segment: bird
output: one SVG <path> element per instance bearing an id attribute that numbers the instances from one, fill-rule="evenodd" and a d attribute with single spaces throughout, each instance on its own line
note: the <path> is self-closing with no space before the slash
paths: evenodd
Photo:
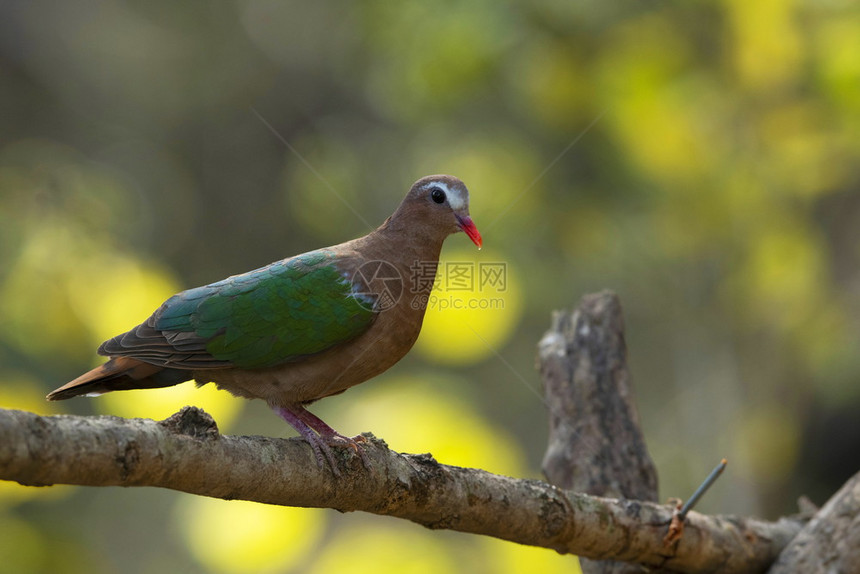
<path id="1" fill-rule="evenodd" d="M 444 239 L 462 230 L 480 250 L 484 241 L 469 213 L 469 191 L 461 179 L 448 175 L 430 175 L 416 181 L 392 215 L 371 233 L 344 243 L 296 255 L 208 285 L 189 289 L 170 297 L 143 323 L 102 343 L 97 352 L 109 360 L 49 393 L 46 398 L 53 402 L 79 396 L 96 396 L 112 391 L 168 387 L 193 379 L 198 387 L 211 383 L 237 397 L 263 400 L 308 442 L 320 468 L 327 461 L 335 474 L 339 474 L 331 448 L 347 446 L 357 450 L 367 466 L 360 444 L 364 437 L 345 437 L 305 408 L 317 400 L 343 392 L 386 371 L 407 354 L 419 336 Z"/>

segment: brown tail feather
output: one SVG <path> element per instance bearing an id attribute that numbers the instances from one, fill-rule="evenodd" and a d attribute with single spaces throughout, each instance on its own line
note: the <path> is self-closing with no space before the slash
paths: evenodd
<path id="1" fill-rule="evenodd" d="M 64 400 L 77 396 L 91 394 L 95 395 L 117 390 L 156 388 L 175 385 L 191 378 L 191 372 L 167 368 L 147 363 L 128 357 L 116 357 L 49 393 L 46 398 L 51 401 Z"/>

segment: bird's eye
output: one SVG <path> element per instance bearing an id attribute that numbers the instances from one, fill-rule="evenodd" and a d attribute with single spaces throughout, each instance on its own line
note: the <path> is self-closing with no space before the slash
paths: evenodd
<path id="1" fill-rule="evenodd" d="M 440 204 L 444 202 L 446 198 L 445 192 L 441 189 L 437 187 L 432 189 L 430 196 L 435 203 Z"/>

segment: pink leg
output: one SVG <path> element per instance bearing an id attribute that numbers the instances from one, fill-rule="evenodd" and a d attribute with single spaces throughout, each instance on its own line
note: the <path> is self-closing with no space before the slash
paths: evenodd
<path id="1" fill-rule="evenodd" d="M 370 464 L 364 451 L 361 447 L 359 443 L 366 443 L 366 438 L 360 435 L 351 438 L 341 434 L 328 425 L 318 417 L 309 411 L 301 407 L 301 411 L 297 413 L 303 422 L 318 432 L 322 440 L 333 446 L 347 446 L 353 449 L 359 455 L 365 468 L 370 469 Z"/>
<path id="2" fill-rule="evenodd" d="M 322 468 L 327 459 L 335 475 L 339 476 L 340 472 L 336 465 L 331 446 L 348 446 L 354 449 L 359 455 L 365 467 L 369 468 L 369 462 L 357 442 L 363 442 L 365 438 L 360 436 L 352 439 L 337 432 L 318 417 L 309 412 L 301 405 L 287 406 L 273 406 L 273 410 L 297 431 L 311 446 L 315 454 L 318 464 Z"/>
<path id="3" fill-rule="evenodd" d="M 320 468 L 324 467 L 324 460 L 327 459 L 335 475 L 340 475 L 330 448 L 311 427 L 304 422 L 299 414 L 301 407 L 297 409 L 280 406 L 273 406 L 273 410 L 300 434 L 311 446 L 315 455 Z"/>

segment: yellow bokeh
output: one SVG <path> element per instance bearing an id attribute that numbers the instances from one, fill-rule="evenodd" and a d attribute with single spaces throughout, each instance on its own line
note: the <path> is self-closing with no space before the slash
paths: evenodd
<path id="1" fill-rule="evenodd" d="M 46 567 L 49 560 L 48 556 L 51 550 L 50 542 L 42 532 L 25 521 L 17 519 L 8 515 L 4 516 L 0 515 L 0 559 L 0 568 L 4 572 L 19 574 L 36 574 L 48 571 Z"/>
<path id="2" fill-rule="evenodd" d="M 100 412 L 127 418 L 147 418 L 155 420 L 162 420 L 179 411 L 182 407 L 191 405 L 201 408 L 213 417 L 221 433 L 228 432 L 243 408 L 246 399 L 233 397 L 230 393 L 218 390 L 212 383 L 199 388 L 191 381 L 177 385 L 163 388 L 112 392 L 92 399 Z"/>
<path id="3" fill-rule="evenodd" d="M 668 193 L 696 193 L 701 187 L 703 179 L 713 173 L 728 145 L 720 128 L 726 105 L 719 100 L 718 86 L 690 68 L 690 48 L 684 36 L 674 33 L 671 22 L 659 14 L 649 13 L 625 23 L 615 31 L 611 42 L 617 48 L 605 52 L 599 62 L 601 88 L 607 101 L 606 118 L 601 123 L 614 132 L 619 144 L 623 145 L 632 163 L 645 174 L 658 180 L 662 185 L 661 190 Z"/>
<path id="4" fill-rule="evenodd" d="M 22 485 L 16 482 L 4 480 L 0 482 L 0 513 L 4 508 L 12 507 L 24 502 L 35 500 L 53 503 L 58 500 L 69 496 L 75 491 L 77 487 L 68 485 L 54 485 L 50 487 L 35 487 Z"/>
<path id="5" fill-rule="evenodd" d="M 799 223 L 795 225 L 785 225 L 764 235 L 751 245 L 749 257 L 742 271 L 741 280 L 743 284 L 741 292 L 748 298 L 753 311 L 753 319 L 763 319 L 780 328 L 790 330 L 801 326 L 814 311 L 825 292 L 823 281 L 826 276 L 826 266 L 817 239 Z"/>
<path id="6" fill-rule="evenodd" d="M 686 84 L 675 83 L 664 86 L 651 86 L 631 94 L 625 103 L 612 112 L 617 121 L 609 121 L 617 131 L 631 157 L 642 171 L 664 183 L 666 192 L 695 193 L 701 190 L 702 178 L 713 171 L 718 156 L 724 149 L 724 142 L 720 141 L 708 118 L 700 116 L 700 110 L 690 104 L 690 100 L 707 99 L 707 86 L 698 86 L 691 82 Z"/>
<path id="7" fill-rule="evenodd" d="M 76 273 L 75 263 L 85 249 L 84 241 L 76 232 L 58 219 L 34 230 L 21 241 L 22 247 L 18 257 L 5 267 L 5 279 L 0 286 L 0 338 L 27 354 L 38 357 L 53 354 L 63 357 L 76 357 L 87 348 L 80 335 L 82 325 L 70 307 L 66 286 L 70 277 Z"/>
<path id="8" fill-rule="evenodd" d="M 801 432 L 797 418 L 790 409 L 775 405 L 768 405 L 749 409 L 740 415 L 738 421 L 734 426 L 735 446 L 732 451 L 737 453 L 738 461 L 738 472 L 759 483 L 768 483 L 783 480 L 789 476 L 797 461 L 800 448 Z"/>
<path id="9" fill-rule="evenodd" d="M 142 322 L 160 306 L 162 302 L 179 290 L 179 285 L 171 274 L 158 266 L 122 254 L 107 252 L 93 255 L 77 262 L 75 273 L 69 275 L 67 287 L 70 301 L 81 322 L 88 327 L 94 344 L 98 345 L 103 341 L 128 330 Z"/>
<path id="10" fill-rule="evenodd" d="M 830 96 L 847 108 L 855 110 L 860 109 L 860 94 L 856 88 L 860 80 L 860 60 L 857 56 L 860 51 L 860 19 L 845 18 L 834 13 L 830 18 L 824 19 L 814 32 L 816 38 L 814 50 L 818 53 L 821 68 L 820 74 L 830 89 Z M 852 126 L 847 122 L 846 128 L 851 132 L 851 141 L 856 141 L 856 132 L 850 131 Z"/>
<path id="11" fill-rule="evenodd" d="M 846 157 L 846 151 L 837 136 L 840 128 L 831 124 L 828 109 L 816 102 L 792 102 L 772 107 L 763 112 L 757 120 L 762 148 L 761 156 L 751 170 L 770 183 L 768 199 L 772 200 L 781 195 L 816 196 L 830 193 L 839 186 L 839 182 L 845 180 L 853 162 Z"/>
<path id="12" fill-rule="evenodd" d="M 447 390 L 468 383 L 457 379 L 429 375 L 425 377 L 386 379 L 377 381 L 374 388 L 362 392 L 361 396 L 350 402 L 345 417 L 345 426 L 370 431 L 376 436 L 385 440 L 391 449 L 399 452 L 418 453 L 429 452 L 441 463 L 466 467 L 480 468 L 491 472 L 512 476 L 522 476 L 525 472 L 524 456 L 519 445 L 505 430 L 493 426 L 477 411 Z"/>
<path id="13" fill-rule="evenodd" d="M 522 294 L 516 272 L 503 255 L 497 251 L 483 250 L 449 250 L 441 261 L 437 275 L 437 284 L 431 293 L 421 333 L 415 347 L 418 352 L 437 363 L 460 365 L 476 363 L 497 353 L 512 335 L 522 311 Z"/>
<path id="14" fill-rule="evenodd" d="M 570 555 L 563 555 L 549 549 L 528 546 L 507 542 L 492 538 L 484 537 L 481 540 L 492 567 L 487 570 L 496 574 L 519 574 L 525 572 L 539 572 L 543 574 L 582 574 L 577 557 Z"/>
<path id="15" fill-rule="evenodd" d="M 780 87 L 800 73 L 803 54 L 795 10 L 795 3 L 787 0 L 760 0 L 756 2 L 748 2 L 741 0 L 727 0 L 725 4 L 734 38 L 729 45 L 733 47 L 735 63 L 741 82 L 752 90 L 763 90 Z"/>
<path id="16" fill-rule="evenodd" d="M 77 358 L 88 349 L 92 350 L 105 339 L 128 330 L 143 320 L 179 288 L 171 275 L 158 266 L 108 248 L 67 221 L 58 219 L 33 230 L 24 240 L 21 254 L 9 268 L 6 280 L 0 287 L 0 314 L 3 318 L 0 336 L 31 354 L 56 353 Z"/>
<path id="17" fill-rule="evenodd" d="M 40 414 L 55 414 L 62 411 L 57 403 L 46 401 L 43 387 L 36 379 L 26 373 L 15 371 L 0 371 L 0 408 L 22 410 Z"/>
<path id="18" fill-rule="evenodd" d="M 437 536 L 411 525 L 399 525 L 393 520 L 388 524 L 371 527 L 354 527 L 340 531 L 336 539 L 324 549 L 310 569 L 310 574 L 323 574 L 347 572 L 351 574 L 373 574 L 393 572 L 400 574 L 433 574 L 466 571 L 458 568 L 446 544 L 442 543 Z"/>
<path id="19" fill-rule="evenodd" d="M 325 529 L 326 518 L 323 510 L 281 507 L 245 501 L 229 501 L 200 497 L 184 497 L 177 508 L 177 517 L 181 533 L 194 557 L 210 572 L 221 574 L 260 574 L 282 572 L 289 570 L 304 560 L 319 542 Z"/>

